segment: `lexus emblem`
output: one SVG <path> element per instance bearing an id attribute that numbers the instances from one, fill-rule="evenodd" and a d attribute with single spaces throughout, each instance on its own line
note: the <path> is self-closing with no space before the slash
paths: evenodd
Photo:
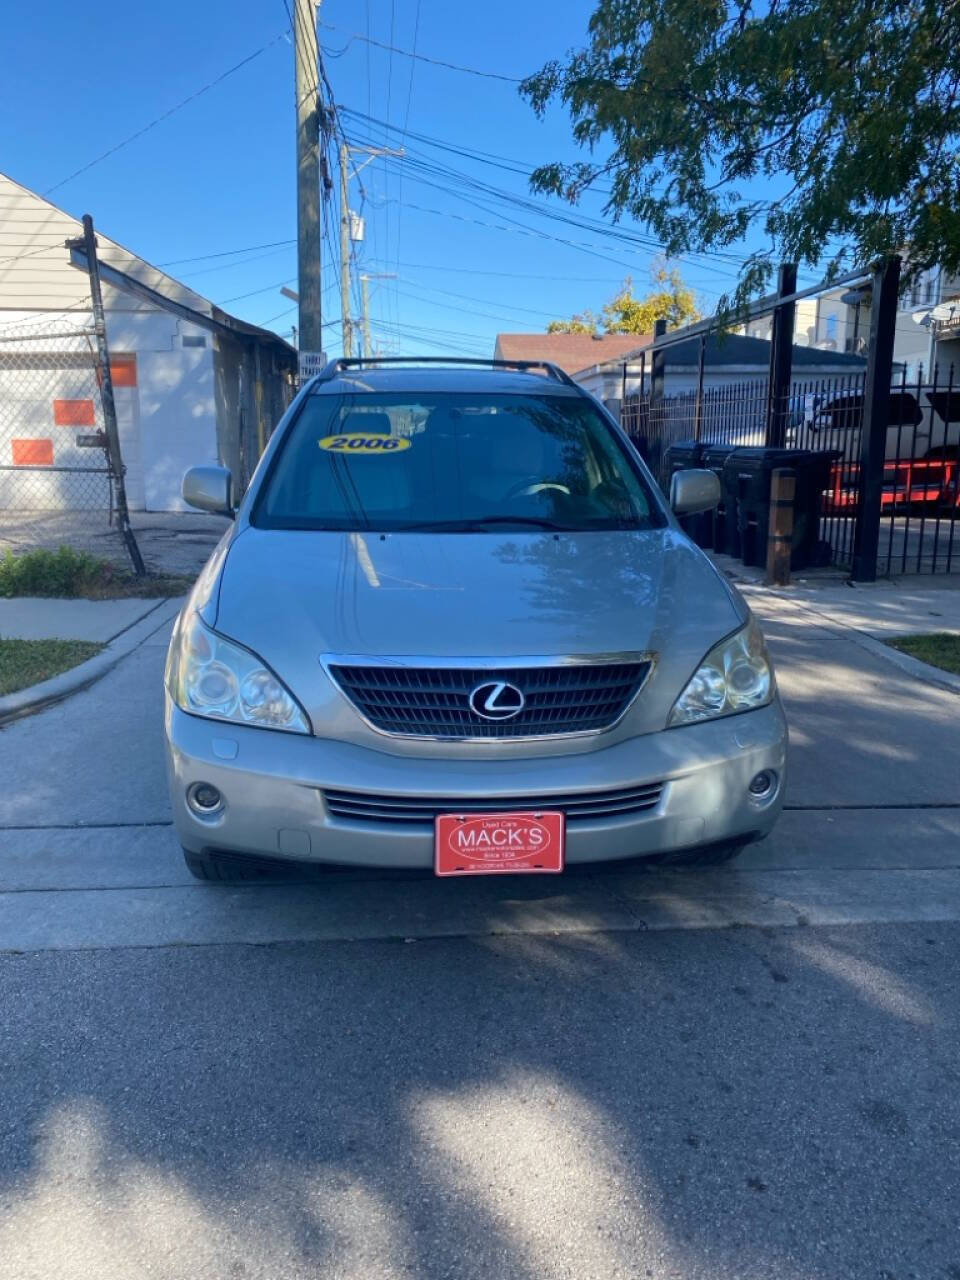
<path id="1" fill-rule="evenodd" d="M 473 689 L 469 696 L 469 704 L 472 711 L 478 716 L 486 720 L 496 721 L 511 719 L 520 713 L 525 705 L 525 698 L 521 690 L 511 683 L 500 681 L 491 681 L 479 685 Z"/>

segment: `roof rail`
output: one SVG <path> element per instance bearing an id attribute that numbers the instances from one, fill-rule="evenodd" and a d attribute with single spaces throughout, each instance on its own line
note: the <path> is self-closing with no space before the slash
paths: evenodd
<path id="1" fill-rule="evenodd" d="M 560 383 L 579 388 L 579 384 L 559 366 L 549 361 L 532 360 L 488 359 L 451 356 L 391 357 L 339 357 L 331 360 L 317 377 L 320 382 L 328 380 L 344 369 L 361 369 L 367 366 L 392 365 L 457 365 L 518 370 L 522 371 L 539 369 Z"/>

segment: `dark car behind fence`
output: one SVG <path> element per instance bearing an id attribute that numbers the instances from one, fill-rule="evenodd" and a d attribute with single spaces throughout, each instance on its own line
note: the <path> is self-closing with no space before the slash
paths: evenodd
<path id="1" fill-rule="evenodd" d="M 701 446 L 700 463 L 720 470 L 730 448 L 754 449 L 760 446 L 825 455 L 817 472 L 825 481 L 813 514 L 819 522 L 819 561 L 852 570 L 855 577 L 958 572 L 960 560 L 960 369 L 936 367 L 928 377 L 921 368 L 912 380 L 902 368 L 881 386 L 871 350 L 866 372 L 813 379 L 777 376 L 771 351 L 771 375 L 717 385 L 705 385 L 702 362 L 697 389 L 658 395 L 655 373 L 641 394 L 624 399 L 621 421 L 666 494 L 679 458 L 689 458 L 691 443 Z M 716 522 L 703 540 L 723 550 L 739 552 L 731 543 L 729 518 L 723 531 Z"/>

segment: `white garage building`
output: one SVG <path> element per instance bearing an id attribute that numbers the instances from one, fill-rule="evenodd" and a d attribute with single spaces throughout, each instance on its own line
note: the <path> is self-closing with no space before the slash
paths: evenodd
<path id="1" fill-rule="evenodd" d="M 97 231 L 98 252 L 106 274 L 111 267 L 144 287 L 139 295 L 104 282 L 104 303 L 128 500 L 133 510 L 170 511 L 185 509 L 179 490 L 183 471 L 192 464 L 218 461 L 229 467 L 244 487 L 267 437 L 292 396 L 297 352 L 278 336 L 232 317 L 186 286 Z M 65 241 L 82 236 L 81 222 L 0 173 L 0 471 L 27 466 L 37 476 L 31 492 L 41 491 L 44 467 L 70 466 L 78 454 L 81 433 L 99 425 L 88 378 L 77 373 L 77 339 L 62 336 L 92 327 L 87 277 L 71 264 Z"/>

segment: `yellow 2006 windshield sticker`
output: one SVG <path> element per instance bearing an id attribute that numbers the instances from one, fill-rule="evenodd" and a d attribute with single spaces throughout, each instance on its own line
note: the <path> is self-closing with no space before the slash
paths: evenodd
<path id="1" fill-rule="evenodd" d="M 324 450 L 339 453 L 382 455 L 404 450 L 410 447 L 412 441 L 407 437 L 397 437 L 380 434 L 371 434 L 356 432 L 343 434 L 326 436 L 318 441 L 319 447 Z"/>

